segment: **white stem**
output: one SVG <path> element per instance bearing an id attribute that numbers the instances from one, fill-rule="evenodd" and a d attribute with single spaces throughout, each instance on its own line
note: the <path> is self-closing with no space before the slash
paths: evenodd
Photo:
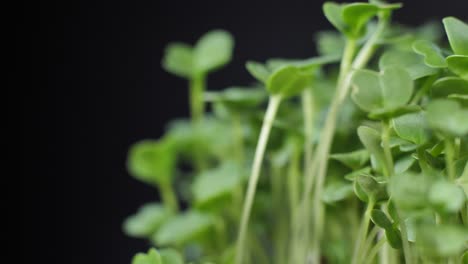
<path id="1" fill-rule="evenodd" d="M 271 128 L 282 98 L 280 95 L 275 95 L 270 97 L 268 105 L 262 126 L 256 149 L 251 174 L 249 181 L 246 196 L 244 203 L 240 226 L 239 234 L 237 242 L 236 257 L 236 264 L 243 264 L 245 243 L 246 233 L 247 235 L 248 224 L 252 207 L 257 185 L 260 175 L 261 167 Z"/>

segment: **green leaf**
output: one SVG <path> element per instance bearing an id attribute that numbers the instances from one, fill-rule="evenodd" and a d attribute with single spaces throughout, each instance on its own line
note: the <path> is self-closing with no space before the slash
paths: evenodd
<path id="1" fill-rule="evenodd" d="M 245 109 L 252 108 L 258 105 L 267 99 L 267 94 L 263 88 L 257 87 L 253 88 L 233 86 L 235 87 L 229 87 L 221 91 L 217 92 L 206 92 L 205 97 L 210 99 L 210 101 L 218 102 L 222 103 L 229 108 L 237 111 L 241 111 Z"/>
<path id="2" fill-rule="evenodd" d="M 353 188 L 352 184 L 342 182 L 338 181 L 334 181 L 326 186 L 322 196 L 322 201 L 328 204 L 333 204 L 340 201 L 347 199 L 347 198 L 352 196 L 353 192 Z"/>
<path id="3" fill-rule="evenodd" d="M 267 89 L 271 94 L 279 94 L 285 97 L 289 97 L 295 95 L 299 93 L 309 85 L 310 85 L 312 80 L 311 75 L 303 72 L 296 66 L 289 65 L 280 68 L 272 73 L 269 77 L 266 83 Z"/>
<path id="4" fill-rule="evenodd" d="M 330 155 L 330 158 L 340 161 L 342 163 L 352 169 L 355 170 L 360 168 L 368 162 L 370 158 L 369 153 L 368 151 L 364 149 L 359 149 L 361 150 L 358 150 L 346 153 L 339 153 Z"/>
<path id="5" fill-rule="evenodd" d="M 194 48 L 194 69 L 198 74 L 202 74 L 210 72 L 219 68 L 223 66 L 228 63 L 231 59 L 233 51 L 234 46 L 234 42 L 233 38 L 229 32 L 222 30 L 213 30 L 203 35 L 197 42 Z"/>
<path id="6" fill-rule="evenodd" d="M 186 44 L 182 43 L 171 43 L 167 45 L 165 50 L 164 57 L 162 61 L 162 65 L 165 70 L 171 73 L 180 77 L 188 79 L 192 77 L 193 73 L 193 51 L 192 47 Z"/>
<path id="7" fill-rule="evenodd" d="M 370 176 L 366 175 L 360 175 L 356 177 L 356 181 L 361 188 L 361 189 L 366 195 L 369 199 L 375 202 L 378 202 L 387 199 L 388 197 L 384 184 L 378 183 L 375 179 Z"/>
<path id="8" fill-rule="evenodd" d="M 446 225 L 425 225 L 417 228 L 416 245 L 422 254 L 429 256 L 446 257 L 455 256 L 461 253 L 468 241 L 468 229 L 466 226 Z"/>
<path id="9" fill-rule="evenodd" d="M 407 173 L 398 174 L 391 177 L 388 188 L 389 193 L 396 205 L 402 208 L 408 209 L 415 208 L 424 208 L 427 204 L 427 197 L 428 191 L 431 185 L 431 179 L 424 175 L 416 174 L 409 172 L 405 172 Z"/>
<path id="10" fill-rule="evenodd" d="M 162 264 L 184 264 L 184 261 L 182 256 L 179 252 L 175 250 L 170 248 L 166 248 L 159 251 L 160 257 L 161 255 Z"/>
<path id="11" fill-rule="evenodd" d="M 356 70 L 352 76 L 352 80 L 353 90 L 351 96 L 354 102 L 364 111 L 369 112 L 373 110 L 378 109 L 383 107 L 383 101 L 382 97 L 383 95 L 380 87 L 380 83 L 379 74 L 373 71 L 365 70 Z"/>
<path id="12" fill-rule="evenodd" d="M 380 227 L 384 229 L 390 229 L 393 227 L 391 222 L 383 211 L 377 209 L 373 209 L 371 212 L 371 219 L 373 223 Z"/>
<path id="13" fill-rule="evenodd" d="M 415 159 L 412 155 L 407 155 L 399 159 L 395 162 L 395 167 L 394 169 L 395 173 L 400 174 L 398 173 L 403 173 L 410 169 L 413 164 L 414 164 L 416 160 Z"/>
<path id="14" fill-rule="evenodd" d="M 161 226 L 157 233 L 153 236 L 153 240 L 156 244 L 161 245 L 171 245 L 180 246 L 185 244 L 185 243 L 193 241 L 201 237 L 210 230 L 213 224 L 213 220 L 211 216 L 197 211 L 192 210 L 179 215 L 171 219 Z"/>
<path id="15" fill-rule="evenodd" d="M 379 9 L 376 5 L 372 4 L 364 3 L 352 3 L 344 6 L 342 10 L 342 16 L 344 23 L 348 25 L 347 34 L 355 38 L 359 38 L 365 34 L 366 25 L 368 21 L 378 13 Z"/>
<path id="16" fill-rule="evenodd" d="M 461 187 L 464 191 L 465 192 L 465 196 L 468 197 L 468 162 L 465 162 L 465 165 L 460 177 L 459 176 L 456 180 L 456 184 Z"/>
<path id="17" fill-rule="evenodd" d="M 132 260 L 132 264 L 166 264 L 162 262 L 161 257 L 157 251 L 155 250 L 157 249 L 150 249 L 147 254 L 143 253 L 139 253 L 134 256 Z"/>
<path id="18" fill-rule="evenodd" d="M 369 175 L 371 172 L 371 168 L 368 166 L 358 170 L 355 170 L 349 173 L 344 176 L 345 179 L 351 181 L 355 181 L 355 178 L 360 175 Z"/>
<path id="19" fill-rule="evenodd" d="M 192 191 L 194 196 L 196 207 L 205 207 L 211 205 L 216 201 L 227 197 L 241 184 L 245 177 L 241 168 L 232 162 L 226 162 L 220 166 L 220 167 L 202 172 L 201 174 L 196 177 L 192 187 Z"/>
<path id="20" fill-rule="evenodd" d="M 462 136 L 468 133 L 468 124 L 467 120 L 468 114 L 468 109 L 462 109 L 458 102 L 446 99 L 438 99 L 438 100 L 431 101 L 427 107 L 427 116 L 430 126 L 438 130 L 450 135 L 457 136 Z"/>
<path id="21" fill-rule="evenodd" d="M 426 143 L 430 138 L 430 134 L 428 128 L 428 124 L 424 112 L 419 112 L 415 113 L 411 113 L 393 119 L 393 127 L 397 135 L 401 138 L 419 145 Z"/>
<path id="22" fill-rule="evenodd" d="M 468 80 L 468 56 L 458 55 L 451 55 L 453 56 L 448 56 L 446 59 L 448 66 L 449 69 L 454 73 L 462 78 L 466 80 Z"/>
<path id="23" fill-rule="evenodd" d="M 263 83 L 266 83 L 267 80 L 271 74 L 271 73 L 263 64 L 256 62 L 252 61 L 248 61 L 246 64 L 246 68 L 253 77 L 259 81 Z"/>
<path id="24" fill-rule="evenodd" d="M 337 32 L 333 31 L 322 31 L 317 33 L 315 37 L 316 41 L 317 50 L 320 55 L 328 56 L 332 56 L 336 55 L 341 56 L 343 53 L 345 45 L 345 39 L 342 35 Z"/>
<path id="25" fill-rule="evenodd" d="M 365 111 L 370 112 L 378 110 L 383 110 L 386 112 L 405 106 L 411 97 L 413 90 L 413 82 L 410 76 L 404 69 L 394 66 L 390 67 L 387 67 L 379 74 L 375 72 L 366 70 L 359 70 L 355 71 L 352 77 L 353 91 L 351 96 L 354 101 L 359 107 Z"/>
<path id="26" fill-rule="evenodd" d="M 123 229 L 126 234 L 130 236 L 135 237 L 143 238 L 148 237 L 155 233 L 160 226 L 169 218 L 173 215 L 172 211 L 157 203 L 150 203 L 144 205 L 140 207 L 136 214 L 129 217 L 124 221 L 123 225 Z"/>
<path id="27" fill-rule="evenodd" d="M 460 20 L 454 17 L 447 17 L 443 19 L 444 27 L 451 46 L 455 54 L 468 56 L 468 25 Z"/>
<path id="28" fill-rule="evenodd" d="M 425 40 L 420 40 L 413 43 L 413 50 L 417 53 L 424 56 L 424 63 L 430 67 L 437 68 L 446 68 L 447 64 L 440 48 L 433 43 L 429 41 Z"/>
<path id="29" fill-rule="evenodd" d="M 323 12 L 325 16 L 333 26 L 341 32 L 344 33 L 346 29 L 346 25 L 343 19 L 343 5 L 332 2 L 325 2 L 323 6 Z"/>
<path id="30" fill-rule="evenodd" d="M 174 171 L 176 158 L 170 142 L 162 140 L 158 141 L 152 140 L 145 140 L 134 144 L 130 149 L 128 156 L 128 169 L 131 175 L 143 182 L 153 185 L 162 184 L 170 184 Z"/>
<path id="31" fill-rule="evenodd" d="M 392 228 L 385 229 L 385 234 L 388 242 L 392 248 L 397 249 L 401 249 L 402 247 L 402 240 L 400 231 L 396 228 L 394 227 L 390 227 Z"/>
<path id="32" fill-rule="evenodd" d="M 444 77 L 436 81 L 431 88 L 431 95 L 438 98 L 441 97 L 447 97 L 452 94 L 461 94 L 468 95 L 468 81 L 457 77 L 449 76 L 451 77 Z"/>
<path id="33" fill-rule="evenodd" d="M 420 79 L 420 78 L 436 74 L 438 70 L 430 67 L 425 64 L 422 57 L 418 55 L 413 52 L 397 50 L 389 50 L 382 55 L 379 60 L 379 68 L 382 72 L 382 70 L 388 67 L 392 67 L 397 66 L 405 69 L 410 75 L 412 80 Z"/>
<path id="34" fill-rule="evenodd" d="M 448 213 L 453 213 L 457 212 L 464 206 L 465 202 L 465 194 L 463 190 L 458 186 L 452 183 L 444 181 L 437 181 L 431 188 L 429 194 L 429 200 L 433 207 L 435 207 L 439 212 Z"/>
<path id="35" fill-rule="evenodd" d="M 404 105 L 408 102 L 411 97 L 413 90 L 413 82 L 410 76 L 407 71 L 402 68 L 398 67 L 386 67 L 380 75 L 380 85 L 382 90 L 384 109 L 394 109 Z"/>
<path id="36" fill-rule="evenodd" d="M 360 140 L 368 151 L 372 155 L 376 158 L 378 163 L 382 166 L 385 162 L 385 160 L 383 151 L 381 147 L 381 142 L 380 133 L 376 130 L 372 128 L 364 126 L 360 126 L 357 131 Z"/>
<path id="37" fill-rule="evenodd" d="M 306 59 L 289 59 L 275 58 L 267 60 L 267 68 L 272 71 L 275 71 L 283 67 L 288 66 L 294 66 L 298 68 L 305 73 L 306 71 L 312 75 L 320 66 L 327 64 L 339 62 L 341 56 L 333 55 L 329 55 L 327 56 L 314 57 Z"/>

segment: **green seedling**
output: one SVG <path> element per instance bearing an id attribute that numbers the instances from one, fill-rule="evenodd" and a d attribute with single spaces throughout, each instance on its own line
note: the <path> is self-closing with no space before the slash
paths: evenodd
<path id="1" fill-rule="evenodd" d="M 391 16 L 403 5 L 375 1 L 341 4 L 328 2 L 323 5 L 324 15 L 336 30 L 316 33 L 318 57 L 299 59 L 271 58 L 263 63 L 248 61 L 245 66 L 256 82 L 251 86 L 233 85 L 223 90 L 207 91 L 206 78 L 231 60 L 234 46 L 233 36 L 223 30 L 210 31 L 193 44 L 169 43 L 161 63 L 165 70 L 189 81 L 190 117 L 171 121 L 161 139 L 136 142 L 128 152 L 127 169 L 135 179 L 156 189 L 160 199 L 144 205 L 124 221 L 122 229 L 129 236 L 147 240 L 154 248 L 134 256 L 131 264 L 181 264 L 185 263 L 250 264 L 293 264 L 312 263 L 353 264 L 440 263 L 455 264 L 467 262 L 468 232 L 468 25 L 454 16 L 413 28 L 392 23 Z"/>

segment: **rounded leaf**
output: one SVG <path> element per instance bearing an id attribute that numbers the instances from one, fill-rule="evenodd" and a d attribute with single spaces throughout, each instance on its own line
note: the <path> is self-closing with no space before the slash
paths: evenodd
<path id="1" fill-rule="evenodd" d="M 468 56 L 468 25 L 462 21 L 454 17 L 447 17 L 443 19 L 444 27 L 451 46 L 455 54 Z"/>
<path id="2" fill-rule="evenodd" d="M 439 99 L 431 102 L 427 107 L 427 116 L 430 126 L 438 130 L 450 135 L 457 136 L 462 136 L 468 134 L 468 110 L 462 108 L 458 102 L 446 99 Z"/>
<path id="3" fill-rule="evenodd" d="M 222 30 L 214 30 L 205 34 L 199 39 L 194 48 L 194 70 L 198 73 L 206 73 L 217 69 L 223 66 L 228 63 L 231 59 L 233 51 L 234 45 L 234 40 L 230 33 L 226 31 Z"/>
<path id="4" fill-rule="evenodd" d="M 448 213 L 453 213 L 457 212 L 464 206 L 465 202 L 465 194 L 462 188 L 452 183 L 444 181 L 439 181 L 434 184 L 431 188 L 429 194 L 429 201 L 435 208 L 441 212 Z"/>
<path id="5" fill-rule="evenodd" d="M 466 80 L 468 80 L 468 56 L 460 55 L 453 55 L 446 58 L 447 63 L 450 70 L 457 75 Z"/>
<path id="6" fill-rule="evenodd" d="M 423 112 L 419 112 L 415 113 L 411 113 L 393 119 L 393 126 L 395 131 L 400 138 L 410 141 L 416 144 L 421 145 L 428 141 L 430 138 L 430 134 L 428 128 L 427 120 Z"/>
<path id="7" fill-rule="evenodd" d="M 163 263 L 161 257 L 159 254 L 156 250 L 157 249 L 151 249 L 146 253 L 139 253 L 134 256 L 132 260 L 132 264 L 164 264 L 164 261 Z"/>
<path id="8" fill-rule="evenodd" d="M 167 45 L 165 50 L 164 57 L 162 63 L 163 68 L 167 71 L 175 75 L 188 79 L 192 77 L 193 73 L 193 50 L 191 46 L 187 44 L 181 43 L 171 43 Z"/>
<path id="9" fill-rule="evenodd" d="M 430 67 L 437 68 L 446 68 L 447 64 L 444 57 L 441 52 L 440 48 L 433 43 L 429 41 L 425 40 L 420 40 L 413 43 L 413 50 L 417 53 L 424 56 L 424 63 Z"/>
<path id="10" fill-rule="evenodd" d="M 275 71 L 271 74 L 267 80 L 266 85 L 268 91 L 272 94 L 278 94 L 284 97 L 288 97 L 293 96 L 299 93 L 309 85 L 311 84 L 312 78 L 311 74 L 308 74 L 300 70 L 297 66 L 288 65 L 280 68 Z"/>
<path id="11" fill-rule="evenodd" d="M 178 215 L 171 219 L 161 226 L 157 233 L 153 237 L 153 241 L 159 245 L 173 245 L 178 246 L 183 245 L 188 242 L 195 240 L 204 234 L 209 231 L 213 224 L 213 220 L 211 216 L 197 211 L 189 211 L 182 214 Z"/>
<path id="12" fill-rule="evenodd" d="M 420 79 L 420 78 L 436 74 L 439 70 L 428 66 L 424 63 L 423 59 L 424 58 L 413 52 L 397 50 L 389 50 L 382 55 L 379 60 L 379 69 L 382 70 L 388 67 L 397 66 L 405 69 L 411 77 L 412 80 Z"/>
<path id="13" fill-rule="evenodd" d="M 175 154 L 169 141 L 144 140 L 135 144 L 130 148 L 128 156 L 128 169 L 131 175 L 140 180 L 146 183 L 154 185 L 159 184 L 169 184 L 173 176 L 173 172 L 175 167 Z"/>
<path id="14" fill-rule="evenodd" d="M 172 215 L 172 211 L 157 203 L 151 203 L 145 205 L 141 207 L 135 215 L 130 216 L 124 221 L 123 228 L 125 233 L 130 236 L 143 238 L 148 237 L 155 233 L 158 228 L 162 224 Z"/>

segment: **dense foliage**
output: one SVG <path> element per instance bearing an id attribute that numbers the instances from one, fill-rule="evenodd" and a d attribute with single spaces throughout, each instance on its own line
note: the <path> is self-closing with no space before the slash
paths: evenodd
<path id="1" fill-rule="evenodd" d="M 129 151 L 128 169 L 135 178 L 156 188 L 162 200 L 144 205 L 124 222 L 124 230 L 130 236 L 147 239 L 157 248 L 135 256 L 132 264 L 227 263 L 345 263 L 408 263 L 468 263 L 468 24 L 452 17 L 411 29 L 391 22 L 391 13 L 400 8 L 401 4 L 387 4 L 379 1 L 346 4 L 324 3 L 324 14 L 337 31 L 318 32 L 317 39 L 318 57 L 303 59 L 271 59 L 263 63 L 249 61 L 245 66 L 256 81 L 251 87 L 233 86 L 218 92 L 206 91 L 206 76 L 230 61 L 235 46 L 229 32 L 214 30 L 202 36 L 195 45 L 172 43 L 168 45 L 162 64 L 166 71 L 188 80 L 192 118 L 172 121 L 162 139 L 137 142 Z M 212 112 L 205 111 L 208 103 Z"/>

